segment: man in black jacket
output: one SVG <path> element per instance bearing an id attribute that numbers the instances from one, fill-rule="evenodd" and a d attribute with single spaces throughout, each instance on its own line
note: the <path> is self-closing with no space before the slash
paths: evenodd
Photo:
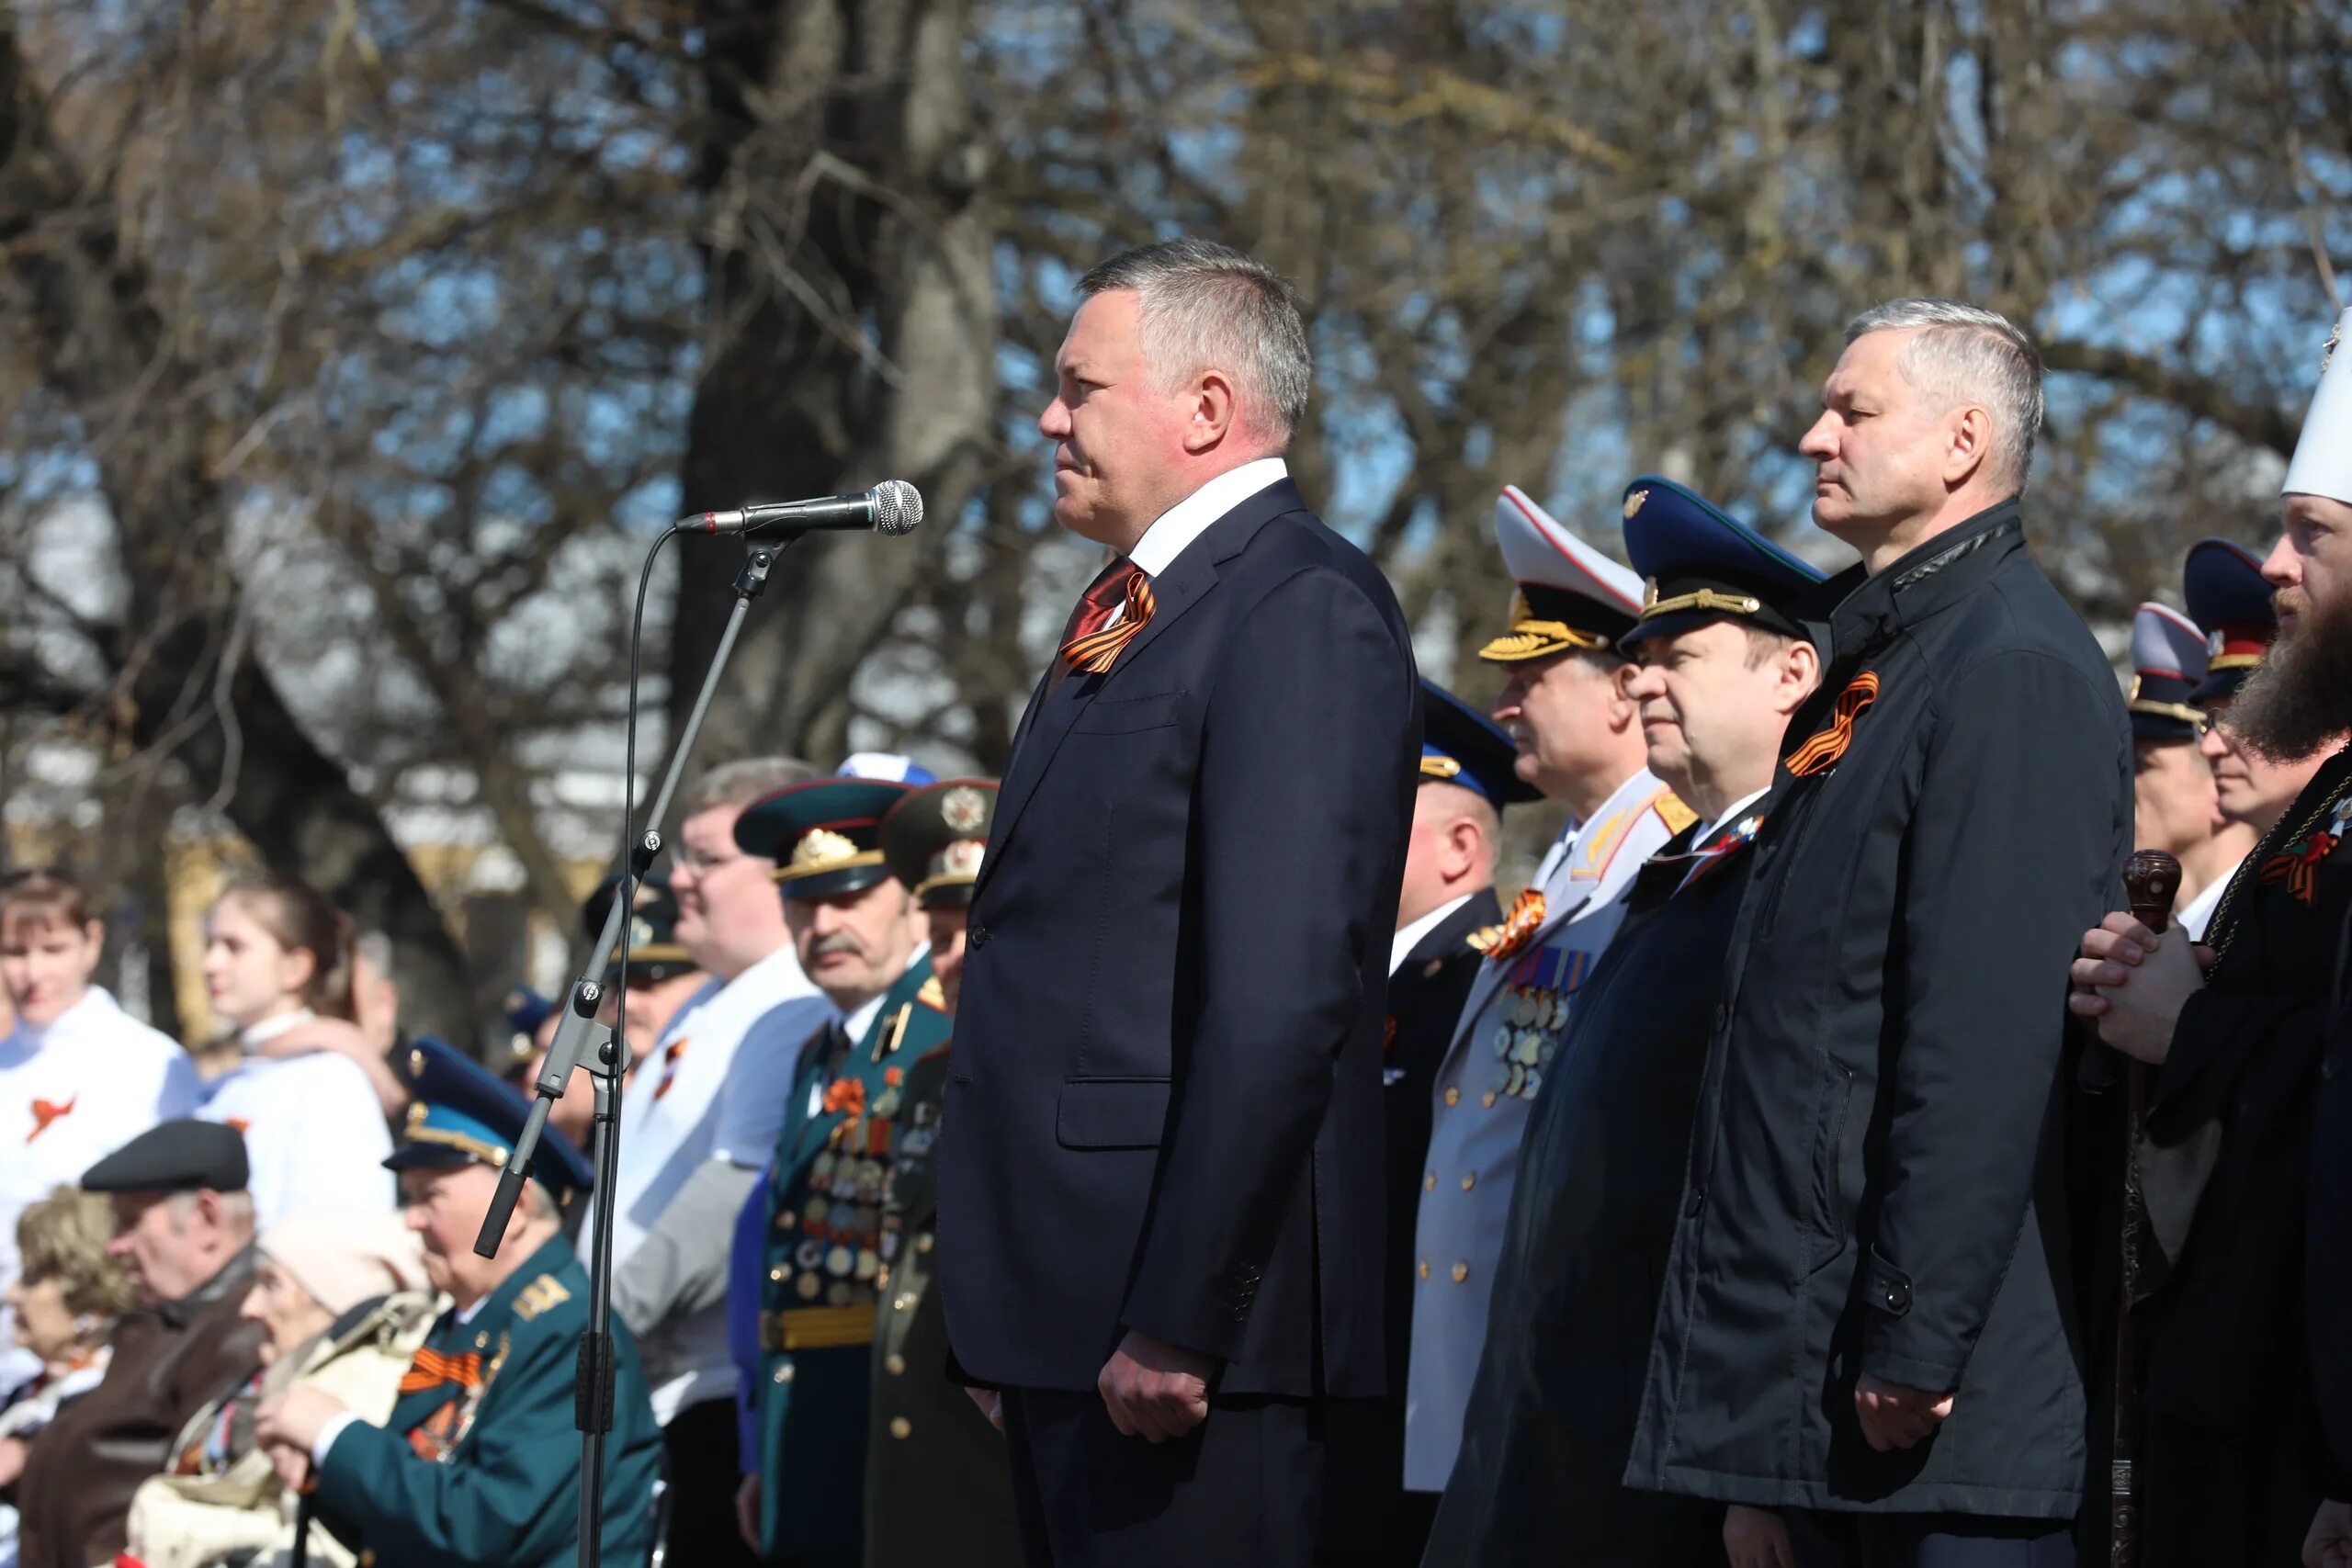
<path id="1" fill-rule="evenodd" d="M 1710 1043 L 1724 1066 L 1702 1097 L 1628 1483 L 1785 1510 L 1799 1564 L 2063 1563 L 2084 1471 L 2085 1398 L 2056 1271 L 2066 1252 L 2054 1127 L 2066 1037 L 2064 975 L 2082 928 L 2109 903 L 2130 840 L 2130 739 L 2121 694 L 2098 645 L 2027 553 L 2018 506 L 2041 408 L 2038 355 L 2021 332 L 1995 313 L 1945 300 L 1900 300 L 1858 318 L 1802 450 L 1816 461 L 1815 522 L 1861 550 L 1862 564 L 1829 582 L 1831 656 L 1821 690 L 1790 721 L 1779 801 L 1758 841 Z"/>
<path id="2" fill-rule="evenodd" d="M 2278 633 L 2229 704 L 2222 723 L 2275 773 L 2290 763 L 2317 764 L 2292 805 L 2274 819 L 2223 895 L 2200 948 L 2115 913 L 2085 937 L 2073 1004 L 2110 1046 L 2153 1066 L 2146 1117 L 2135 1154 L 2142 1239 L 2134 1311 L 2145 1341 L 2142 1469 L 2143 1562 L 2150 1566 L 2291 1562 L 2307 1522 L 2315 1565 L 2352 1546 L 2352 1510 L 2319 1496 L 2352 1500 L 2352 1488 L 2314 1438 L 2309 1377 L 2318 1373 L 2319 1415 L 2351 1451 L 2352 1342 L 2346 1342 L 2345 1143 L 2352 1120 L 2339 1088 L 2346 1064 L 2341 1032 L 2330 1040 L 2328 976 L 2352 908 L 2352 753 L 2342 747 L 2352 720 L 2352 365 L 2324 377 L 2284 486 L 2282 536 L 2260 569 L 2275 592 Z"/>
<path id="3" fill-rule="evenodd" d="M 1017 1506 L 1029 1561 L 1065 1568 L 1306 1564 L 1317 1528 L 1325 1400 L 1377 1397 L 1383 1388 L 1380 1059 L 1386 971 L 1414 784 L 1419 698 L 1408 627 L 1377 568 L 1313 515 L 1278 456 L 1303 413 L 1311 372 L 1304 332 L 1287 288 L 1260 264 L 1224 247 L 1185 239 L 1127 252 L 1087 275 L 1040 428 L 1055 446 L 1057 523 L 1119 553 L 1080 604 L 1016 734 L 970 912 L 961 1003 L 939 1145 L 939 1259 L 949 1338 L 967 1382 L 1001 1388 Z"/>
<path id="4" fill-rule="evenodd" d="M 1626 920 L 1584 986 L 1523 1135 L 1498 1279 L 1463 1437 L 1425 1559 L 1431 1568 L 1707 1568 L 1723 1561 L 1716 1505 L 1626 1489 L 1622 1481 L 1666 1258 L 1678 1213 L 1722 959 L 1762 821 L 1788 716 L 1817 684 L 1820 660 L 1793 608 L 1821 574 L 1671 480 L 1644 477 L 1626 493 L 1626 552 L 1649 582 L 1642 619 L 1618 643 L 1637 663 L 1627 692 L 1638 704 L 1650 767 L 1700 817 L 1646 862 L 1631 886 Z"/>
<path id="5" fill-rule="evenodd" d="M 1541 792 L 1516 776 L 1517 749 L 1510 738 L 1484 715 L 1426 678 L 1420 682 L 1423 739 L 1390 963 L 1382 1076 L 1386 1157 L 1385 1304 L 1388 1392 L 1381 1401 L 1354 1401 L 1328 1426 L 1329 1470 L 1317 1554 L 1320 1568 L 1367 1568 L 1419 1562 L 1437 1495 L 1404 1488 L 1405 1399 L 1411 1340 L 1414 1233 L 1432 1124 L 1432 1088 L 1484 956 L 1476 941 L 1503 919 L 1492 886 L 1505 807 L 1541 798 Z"/>

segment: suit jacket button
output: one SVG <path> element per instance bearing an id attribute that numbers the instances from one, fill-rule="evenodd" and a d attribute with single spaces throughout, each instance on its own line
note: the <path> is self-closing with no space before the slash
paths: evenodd
<path id="1" fill-rule="evenodd" d="M 1444 1096 L 1444 1103 L 1450 1107 L 1459 1104 L 1460 1091 L 1458 1087 L 1449 1087 L 1446 1090 Z"/>
<path id="2" fill-rule="evenodd" d="M 968 949 L 977 950 L 986 946 L 989 939 L 989 930 L 984 926 L 975 925 L 967 932 L 967 945 Z"/>
<path id="3" fill-rule="evenodd" d="M 1476 1172 L 1465 1173 L 1462 1179 L 1461 1185 L 1462 1190 L 1466 1192 L 1474 1188 L 1476 1181 Z"/>
<path id="4" fill-rule="evenodd" d="M 1687 1197 L 1683 1212 L 1686 1217 L 1696 1218 L 1704 1208 L 1704 1193 L 1694 1189 Z"/>
<path id="5" fill-rule="evenodd" d="M 1420 1260 L 1418 1265 L 1418 1275 L 1420 1280 L 1427 1280 L 1430 1278 L 1430 1266 L 1426 1260 Z"/>
<path id="6" fill-rule="evenodd" d="M 889 1424 L 889 1432 L 894 1438 L 903 1440 L 911 1436 L 911 1422 L 904 1416 L 892 1418 Z"/>
<path id="7" fill-rule="evenodd" d="M 1452 1277 L 1455 1282 L 1459 1283 L 1466 1280 L 1469 1271 L 1469 1267 L 1466 1261 L 1458 1261 L 1452 1269 Z"/>

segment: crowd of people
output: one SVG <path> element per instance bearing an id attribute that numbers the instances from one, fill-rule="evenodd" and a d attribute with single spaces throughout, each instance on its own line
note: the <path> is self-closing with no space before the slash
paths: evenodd
<path id="1" fill-rule="evenodd" d="M 725 761 L 689 786 L 662 865 L 587 900 L 586 933 L 628 899 L 600 1018 L 629 1043 L 611 1190 L 593 1179 L 587 1079 L 562 1098 L 495 1254 L 473 1244 L 527 1117 L 527 1067 L 407 1037 L 383 967 L 315 890 L 278 875 L 233 882 L 208 915 L 205 983 L 236 1051 L 214 1076 L 93 984 L 106 938 L 92 892 L 56 868 L 1 877 L 0 1264 L 11 1346 L 0 1393 L 0 1565 L 569 1564 L 579 1551 L 574 1352 L 589 1319 L 583 1239 L 610 1221 L 616 1350 L 598 1544 L 609 1563 L 865 1568 L 1623 1564 L 1629 1568 L 2041 1568 L 2103 1558 L 2172 1568 L 2352 1565 L 2352 1338 L 2334 1289 L 2352 1255 L 2343 1054 L 2352 1043 L 2352 362 L 2326 362 L 2267 555 L 2209 538 L 2183 560 L 2180 604 L 2140 606 L 2129 691 L 2030 552 L 2023 503 L 2042 397 L 2032 342 L 1999 314 L 1948 300 L 1894 300 L 1855 318 L 1800 449 L 1816 467 L 1813 521 L 1861 558 L 1834 577 L 1672 479 L 1634 478 L 1606 547 L 1507 487 L 1493 513 L 1502 621 L 1478 656 L 1503 682 L 1490 712 L 1419 676 L 1396 599 L 1370 562 L 1316 519 L 1281 460 L 1313 375 L 1288 289 L 1247 255 L 1188 239 L 1125 252 L 1085 276 L 1046 413 L 1059 525 L 1109 550 L 1023 716 L 1005 779 L 934 779 L 904 756 Z M 1568 822 L 1508 906 L 1496 886 L 1505 811 L 1548 797 Z M 2170 857 L 2169 906 L 2126 899 L 2132 852 Z"/>

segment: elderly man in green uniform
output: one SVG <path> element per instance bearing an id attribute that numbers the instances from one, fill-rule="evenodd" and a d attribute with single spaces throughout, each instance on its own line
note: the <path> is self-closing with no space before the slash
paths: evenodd
<path id="1" fill-rule="evenodd" d="M 949 1045 L 944 1042 L 914 1059 L 902 1080 L 883 1190 L 881 1258 L 890 1283 L 876 1319 L 865 1498 L 865 1568 L 927 1568 L 952 1562 L 963 1568 L 1016 1568 L 1022 1560 L 1003 1438 L 962 1390 L 944 1377 L 949 1356 L 943 1304 L 933 1285 L 936 1190 L 933 1156 L 948 1077 Z M 933 986 L 922 998 L 952 1020 L 958 992 L 969 903 L 992 821 L 999 784 L 994 781 L 955 779 L 915 792 L 892 808 L 882 823 L 881 844 L 892 875 L 910 889 L 928 923 Z"/>
<path id="2" fill-rule="evenodd" d="M 774 1156 L 738 1230 L 729 1311 L 747 1405 L 739 1509 L 743 1530 L 763 1562 L 802 1568 L 847 1568 L 861 1562 L 870 1357 L 878 1303 L 908 1314 L 915 1302 L 893 1290 L 884 1256 L 882 1198 L 908 1068 L 947 1038 L 947 1016 L 922 995 L 933 978 L 907 886 L 890 873 L 880 846 L 880 819 L 911 791 L 895 781 L 839 775 L 790 786 L 745 807 L 734 833 L 744 852 L 770 857 L 801 968 L 841 1013 L 804 1045 Z"/>
<path id="3" fill-rule="evenodd" d="M 398 1174 L 409 1224 L 423 1237 L 428 1278 L 451 1302 L 416 1353 L 386 1426 L 369 1427 L 322 1389 L 301 1384 L 263 1404 L 255 1434 L 289 1485 L 310 1488 L 315 1518 L 377 1568 L 549 1568 L 575 1562 L 581 1477 L 573 1399 L 577 1344 L 588 1323 L 586 1276 L 561 1228 L 560 1205 L 592 1184 L 591 1168 L 576 1147 L 551 1127 L 544 1136 L 496 1257 L 483 1259 L 472 1250 L 479 1226 L 529 1110 L 526 1100 L 483 1068 L 435 1040 L 415 1044 L 409 1063 L 416 1092 L 401 1143 L 383 1163 Z M 633 1341 L 618 1322 L 613 1426 L 606 1438 L 601 1551 L 609 1563 L 643 1563 L 651 1551 L 661 1442 Z"/>

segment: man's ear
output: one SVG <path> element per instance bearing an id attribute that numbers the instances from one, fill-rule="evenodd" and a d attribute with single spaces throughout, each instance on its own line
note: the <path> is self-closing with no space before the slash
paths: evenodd
<path id="1" fill-rule="evenodd" d="M 1959 410 L 1951 425 L 1943 468 L 1943 479 L 1948 490 L 1959 490 L 1990 462 L 1994 426 L 1989 412 L 1983 406 L 1970 405 Z"/>
<path id="2" fill-rule="evenodd" d="M 1611 670 L 1610 678 L 1611 691 L 1609 721 L 1612 731 L 1623 731 L 1632 727 L 1639 717 L 1639 704 L 1630 694 L 1630 684 L 1636 673 L 1636 666 L 1629 662 L 1620 662 Z"/>
<path id="3" fill-rule="evenodd" d="M 1811 642 L 1794 638 L 1785 646 L 1780 659 L 1781 673 L 1778 706 L 1784 716 L 1791 715 L 1820 683 L 1821 665 L 1818 651 Z"/>
<path id="4" fill-rule="evenodd" d="M 1213 369 L 1202 371 L 1193 384 L 1182 443 L 1186 453 L 1195 455 L 1212 450 L 1222 444 L 1234 428 L 1239 412 L 1233 383 L 1224 372 Z"/>

